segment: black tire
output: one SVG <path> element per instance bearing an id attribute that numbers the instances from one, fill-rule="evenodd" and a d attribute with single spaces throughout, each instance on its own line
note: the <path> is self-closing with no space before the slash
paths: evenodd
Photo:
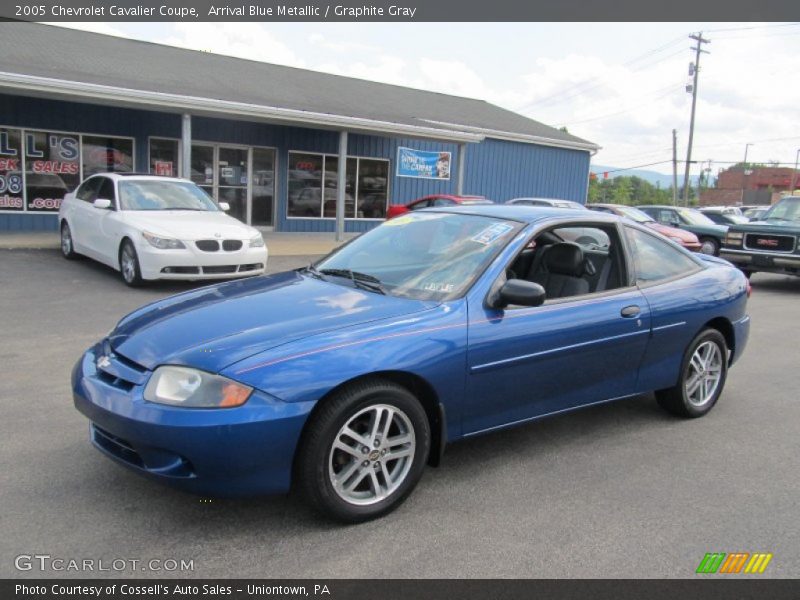
<path id="1" fill-rule="evenodd" d="M 706 254 L 715 256 L 719 256 L 720 247 L 720 243 L 717 239 L 710 237 L 701 237 L 699 240 L 701 244 L 700 252 Z"/>
<path id="2" fill-rule="evenodd" d="M 409 391 L 386 380 L 376 379 L 346 387 L 326 400 L 312 416 L 302 436 L 295 463 L 294 488 L 313 508 L 330 518 L 348 523 L 359 523 L 386 515 L 402 503 L 418 483 L 427 462 L 431 441 L 430 426 L 425 410 Z M 373 447 L 354 448 L 365 453 L 356 458 L 333 448 L 335 442 L 349 439 L 340 430 L 380 406 L 388 406 L 397 411 L 397 418 L 404 417 L 413 430 L 413 452 L 407 459 L 374 458 L 373 454 L 387 451 L 376 445 L 373 453 Z M 374 498 L 373 503 L 365 505 L 355 504 L 344 497 L 345 492 L 336 491 L 332 480 L 335 474 L 341 475 L 351 467 L 355 469 L 349 481 L 361 480 L 356 489 L 366 486 L 366 491 L 353 493 L 369 494 L 376 489 L 370 479 L 377 481 L 382 477 L 388 491 L 390 482 L 382 473 L 388 474 L 393 467 L 404 473 L 401 480 L 398 475 L 397 487 L 382 499 Z M 382 469 L 373 476 L 368 471 L 373 467 Z M 387 440 L 392 438 L 387 425 Z M 337 466 L 337 459 L 345 462 Z"/>
<path id="3" fill-rule="evenodd" d="M 119 265 L 119 269 L 123 282 L 130 287 L 140 287 L 143 283 L 140 266 L 137 253 L 133 244 L 130 240 L 125 239 L 121 245 L 118 259 Z M 127 261 L 131 259 L 130 269 Z"/>
<path id="4" fill-rule="evenodd" d="M 67 222 L 63 220 L 60 230 L 62 255 L 69 260 L 74 260 L 80 256 L 74 249 L 74 241 L 71 234 L 71 230 Z"/>
<path id="5" fill-rule="evenodd" d="M 660 406 L 669 412 L 679 416 L 690 418 L 700 417 L 708 413 L 716 403 L 723 390 L 727 375 L 728 349 L 724 336 L 717 329 L 707 328 L 700 332 L 688 346 L 683 358 L 678 382 L 672 388 L 656 391 L 656 398 Z M 708 343 L 716 345 L 721 359 L 719 379 L 713 391 L 705 401 L 699 403 L 693 399 L 687 391 L 687 385 L 691 387 L 689 381 L 699 374 L 692 360 L 699 348 Z"/>

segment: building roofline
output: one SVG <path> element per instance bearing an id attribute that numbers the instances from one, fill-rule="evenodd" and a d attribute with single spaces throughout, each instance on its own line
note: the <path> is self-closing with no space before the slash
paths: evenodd
<path id="1" fill-rule="evenodd" d="M 100 100 L 111 101 L 121 104 L 167 108 L 182 112 L 197 112 L 206 114 L 229 115 L 300 125 L 314 125 L 338 130 L 345 129 L 358 132 L 377 133 L 443 140 L 462 143 L 482 141 L 486 136 L 479 133 L 443 128 L 412 125 L 355 117 L 268 106 L 202 97 L 175 94 L 127 88 L 16 73 L 0 72 L 0 88 L 57 94 L 96 102 Z"/>
<path id="2" fill-rule="evenodd" d="M 511 132 L 486 128 L 444 122 L 428 119 L 420 119 L 423 121 L 436 125 L 449 126 L 461 131 L 476 133 L 490 138 L 563 148 L 590 151 L 593 155 L 603 147 L 591 142 L 572 140 L 563 140 L 528 134 L 522 134 Z"/>

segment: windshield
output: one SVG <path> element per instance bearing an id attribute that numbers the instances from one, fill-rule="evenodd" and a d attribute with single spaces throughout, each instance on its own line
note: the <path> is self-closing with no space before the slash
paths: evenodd
<path id="1" fill-rule="evenodd" d="M 697 210 L 682 208 L 677 210 L 681 217 L 686 223 L 694 225 L 715 225 L 714 221 L 713 221 L 705 215 Z"/>
<path id="2" fill-rule="evenodd" d="M 128 180 L 119 183 L 119 193 L 121 208 L 125 210 L 154 210 L 181 210 L 204 211 L 219 211 L 218 207 L 211 197 L 204 191 L 193 183 L 177 181 L 153 180 Z"/>
<path id="3" fill-rule="evenodd" d="M 653 222 L 655 220 L 653 218 L 644 212 L 636 208 L 624 206 L 616 206 L 617 209 L 621 215 L 626 217 L 639 223 Z"/>
<path id="4" fill-rule="evenodd" d="M 800 197 L 786 198 L 781 200 L 767 211 L 762 218 L 763 220 L 800 221 Z"/>
<path id="5" fill-rule="evenodd" d="M 382 291 L 389 295 L 418 299 L 439 301 L 457 297 L 466 291 L 505 245 L 523 227 L 521 223 L 482 216 L 450 213 L 418 212 L 404 215 L 388 221 L 352 241 L 328 257 L 315 264 L 317 275 L 344 285 L 367 281 L 380 286 Z"/>
<path id="6" fill-rule="evenodd" d="M 737 224 L 749 223 L 749 218 L 739 214 L 725 214 L 726 217 L 730 223 Z"/>

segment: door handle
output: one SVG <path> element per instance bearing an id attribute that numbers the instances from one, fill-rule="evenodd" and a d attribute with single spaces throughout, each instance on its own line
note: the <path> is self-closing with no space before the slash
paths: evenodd
<path id="1" fill-rule="evenodd" d="M 636 305 L 625 306 L 620 312 L 622 317 L 631 318 L 635 317 L 639 315 L 641 311 L 640 307 Z"/>

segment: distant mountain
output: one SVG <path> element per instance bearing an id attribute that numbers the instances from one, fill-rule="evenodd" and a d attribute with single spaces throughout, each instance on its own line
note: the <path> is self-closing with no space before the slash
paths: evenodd
<path id="1" fill-rule="evenodd" d="M 597 175 L 598 179 L 603 180 L 603 172 L 610 172 L 608 177 L 613 178 L 619 176 L 635 176 L 664 189 L 672 187 L 672 175 L 648 170 L 641 170 L 633 169 L 631 170 L 617 171 L 618 167 L 596 165 L 592 164 L 590 170 Z M 678 186 L 682 186 L 683 182 L 683 173 L 679 164 L 678 181 Z M 697 176 L 690 176 L 690 181 L 692 186 L 696 186 L 698 181 Z"/>

